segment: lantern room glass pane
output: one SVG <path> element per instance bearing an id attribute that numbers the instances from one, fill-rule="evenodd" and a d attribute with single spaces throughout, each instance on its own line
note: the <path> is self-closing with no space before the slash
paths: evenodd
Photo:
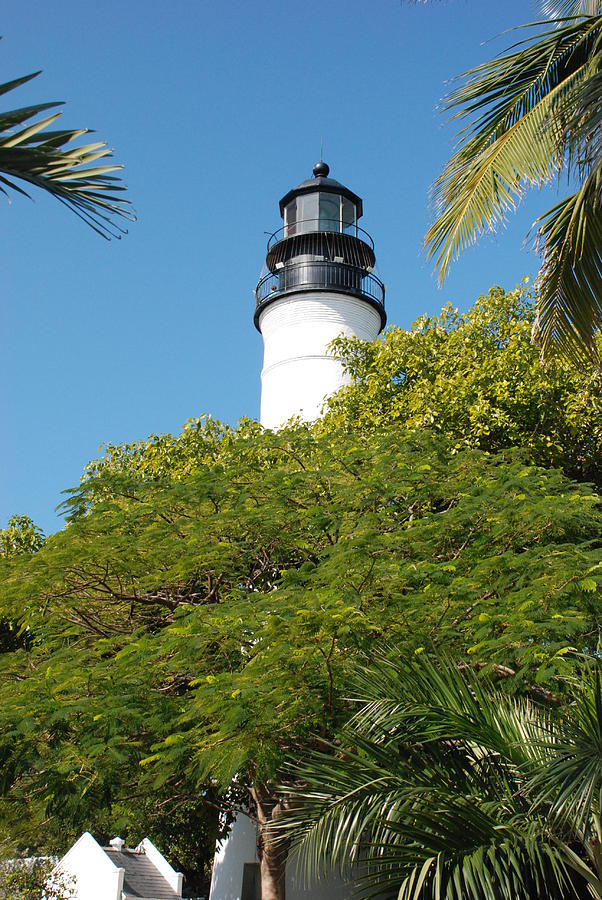
<path id="1" fill-rule="evenodd" d="M 320 194 L 319 213 L 319 230 L 336 232 L 340 231 L 340 211 L 341 197 L 338 195 L 327 193 Z"/>
<path id="2" fill-rule="evenodd" d="M 343 231 L 348 234 L 352 234 L 357 236 L 357 231 L 356 226 L 357 222 L 356 215 L 356 207 L 348 198 L 342 198 L 342 219 Z"/>
<path id="3" fill-rule="evenodd" d="M 310 233 L 318 230 L 318 219 L 319 215 L 318 206 L 319 193 L 310 193 L 302 195 L 297 198 L 297 233 Z"/>
<path id="4" fill-rule="evenodd" d="M 294 198 L 285 208 L 284 220 L 285 224 L 284 237 L 293 236 L 296 232 L 297 210 L 297 202 Z"/>

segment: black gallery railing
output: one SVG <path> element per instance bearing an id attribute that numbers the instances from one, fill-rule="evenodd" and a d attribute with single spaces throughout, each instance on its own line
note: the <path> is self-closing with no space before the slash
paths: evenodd
<path id="1" fill-rule="evenodd" d="M 320 289 L 343 292 L 366 298 L 384 308 L 385 286 L 376 275 L 361 268 L 327 260 L 321 261 L 314 260 L 297 263 L 287 263 L 275 273 L 270 272 L 261 279 L 255 291 L 257 308 L 282 292 Z"/>
<path id="2" fill-rule="evenodd" d="M 276 244 L 288 238 L 301 235 L 318 233 L 325 234 L 343 234 L 357 238 L 367 243 L 374 251 L 374 243 L 370 234 L 353 222 L 347 223 L 325 217 L 319 218 L 303 219 L 282 226 L 269 236 L 267 244 L 268 252 Z"/>

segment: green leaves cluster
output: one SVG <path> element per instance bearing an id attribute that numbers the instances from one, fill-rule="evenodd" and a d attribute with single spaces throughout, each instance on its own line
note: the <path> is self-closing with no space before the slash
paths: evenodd
<path id="1" fill-rule="evenodd" d="M 5 900 L 38 900 L 42 897 L 46 900 L 72 900 L 76 895 L 76 885 L 73 879 L 55 873 L 49 881 L 55 862 L 52 858 L 32 857 L 33 858 L 0 860 L 0 899 Z"/>
<path id="2" fill-rule="evenodd" d="M 447 437 L 456 449 L 474 446 L 493 453 L 508 447 L 523 447 L 528 459 L 539 465 L 559 467 L 572 478 L 602 484 L 602 383 L 600 373 L 591 363 L 578 370 L 559 358 L 541 366 L 537 348 L 530 339 L 535 314 L 533 299 L 525 284 L 510 293 L 496 287 L 480 298 L 468 313 L 461 315 L 449 305 L 436 317 L 420 317 L 408 332 L 396 327 L 389 328 L 381 341 L 370 343 L 340 339 L 335 346 L 353 381 L 331 401 L 331 413 L 324 421 L 327 429 L 333 422 L 351 427 L 387 428 L 389 421 L 412 432 L 430 429 Z"/>
<path id="3" fill-rule="evenodd" d="M 28 516 L 22 515 L 14 515 L 8 520 L 7 527 L 0 530 L 0 559 L 7 559 L 16 555 L 36 553 L 43 544 L 45 538 L 42 532 Z"/>
<path id="4" fill-rule="evenodd" d="M 102 834 L 143 828 L 161 846 L 169 816 L 197 816 L 196 847 L 209 856 L 221 802 L 232 811 L 252 793 L 274 805 L 273 784 L 288 754 L 301 755 L 340 728 L 349 710 L 349 680 L 356 660 L 384 642 L 402 659 L 418 658 L 432 647 L 459 654 L 462 664 L 505 672 L 512 692 L 535 688 L 543 694 L 572 668 L 572 650 L 592 651 L 598 646 L 602 583 L 601 506 L 593 487 L 548 467 L 552 461 L 580 479 L 599 480 L 600 410 L 595 373 L 568 376 L 561 363 L 542 371 L 529 338 L 531 308 L 525 293 L 493 291 L 463 318 L 448 309 L 437 319 L 421 320 L 409 335 L 394 331 L 376 344 L 339 343 L 355 380 L 320 423 L 267 432 L 248 420 L 234 430 L 206 418 L 190 422 L 180 435 L 109 447 L 66 498 L 68 525 L 41 543 L 31 522 L 13 521 L 3 535 L 1 615 L 24 640 L 0 646 L 0 835 L 25 848 L 41 830 L 55 847 L 88 827 Z"/>
<path id="5" fill-rule="evenodd" d="M 43 533 L 27 515 L 15 515 L 8 520 L 7 527 L 0 530 L 0 580 L 4 571 L 8 571 L 14 558 L 25 554 L 29 555 L 37 552 L 44 543 L 45 537 Z M 0 606 L 0 653 L 6 652 L 29 645 L 30 635 L 27 629 L 20 626 L 18 612 L 9 619 L 4 614 L 4 610 Z"/>

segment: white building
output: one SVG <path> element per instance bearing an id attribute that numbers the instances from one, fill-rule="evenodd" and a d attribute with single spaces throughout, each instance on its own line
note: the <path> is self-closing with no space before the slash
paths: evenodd
<path id="1" fill-rule="evenodd" d="M 261 377 L 261 422 L 266 428 L 277 429 L 295 415 L 310 422 L 320 416 L 326 398 L 342 387 L 346 380 L 341 363 L 333 357 L 328 346 L 339 334 L 373 341 L 385 326 L 384 285 L 374 273 L 375 259 L 373 240 L 357 223 L 363 212 L 362 198 L 329 177 L 329 168 L 322 160 L 313 167 L 313 177 L 287 193 L 279 203 L 284 225 L 269 238 L 265 269 L 257 287 L 254 321 L 264 340 L 264 359 Z M 240 813 L 227 840 L 216 849 L 209 900 L 261 900 L 256 826 L 250 818 Z M 344 900 L 351 895 L 350 889 L 334 876 L 311 886 L 311 892 L 296 878 L 294 863 L 286 865 L 286 900 L 300 900 L 311 895 L 312 900 Z"/>
<path id="2" fill-rule="evenodd" d="M 182 897 L 183 875 L 175 871 L 147 837 L 134 849 L 127 849 L 122 838 L 114 838 L 108 847 L 103 847 L 86 831 L 58 863 L 49 879 L 49 884 L 54 883 L 67 889 L 75 900 L 156 900 L 178 900 Z"/>

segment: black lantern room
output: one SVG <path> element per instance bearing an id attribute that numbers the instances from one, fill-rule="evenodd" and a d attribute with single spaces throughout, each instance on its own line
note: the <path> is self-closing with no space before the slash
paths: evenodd
<path id="1" fill-rule="evenodd" d="M 265 307 L 285 295 L 302 292 L 325 291 L 355 296 L 364 300 L 380 312 L 381 330 L 387 324 L 384 304 L 385 286 L 374 273 L 375 262 L 374 245 L 371 237 L 357 225 L 363 211 L 362 199 L 337 181 L 329 177 L 329 166 L 321 160 L 313 168 L 313 177 L 288 192 L 280 201 L 280 212 L 285 225 L 269 237 L 266 260 L 267 273 L 260 279 L 256 289 L 255 325 L 259 330 L 259 316 Z"/>

